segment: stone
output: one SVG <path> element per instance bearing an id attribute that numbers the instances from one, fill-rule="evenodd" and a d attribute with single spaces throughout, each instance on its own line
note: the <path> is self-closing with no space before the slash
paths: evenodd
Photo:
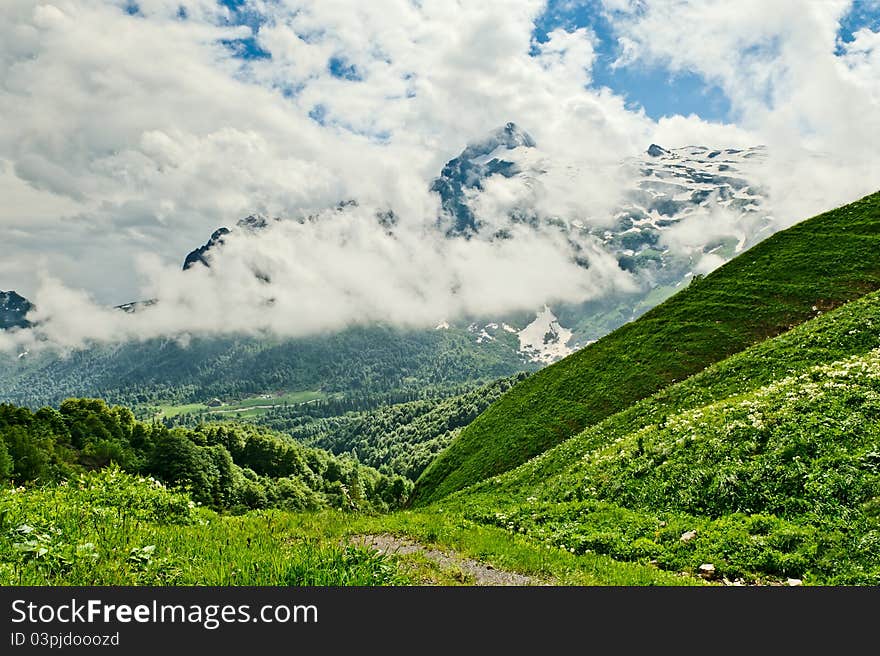
<path id="1" fill-rule="evenodd" d="M 787 581 L 787 585 L 791 587 L 798 587 L 803 585 L 803 583 L 801 579 L 793 578 L 788 578 Z"/>
<path id="2" fill-rule="evenodd" d="M 716 571 L 715 564 L 705 563 L 700 565 L 699 570 L 700 576 L 707 579 L 714 578 Z"/>
<path id="3" fill-rule="evenodd" d="M 681 541 L 686 543 L 695 538 L 697 534 L 697 530 L 691 530 L 683 533 L 680 537 Z"/>

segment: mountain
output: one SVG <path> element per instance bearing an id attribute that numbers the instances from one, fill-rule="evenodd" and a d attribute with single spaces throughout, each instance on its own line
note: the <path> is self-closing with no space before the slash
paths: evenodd
<path id="1" fill-rule="evenodd" d="M 469 238 L 507 239 L 513 225 L 527 225 L 537 229 L 549 226 L 566 234 L 571 247 L 567 257 L 584 267 L 590 266 L 582 251 L 589 245 L 611 254 L 621 269 L 633 275 L 637 291 L 612 295 L 579 304 L 555 304 L 530 315 L 491 316 L 459 322 L 456 327 L 470 327 L 481 343 L 495 337 L 499 325 L 507 325 L 521 337 L 521 354 L 538 365 L 555 361 L 635 318 L 673 293 L 695 273 L 716 266 L 771 233 L 772 212 L 761 188 L 751 181 L 766 154 L 762 147 L 743 149 L 713 149 L 703 146 L 667 149 L 652 143 L 643 157 L 622 160 L 618 165 L 630 184 L 610 217 L 566 218 L 540 215 L 534 207 L 534 191 L 543 187 L 552 163 L 541 153 L 540 146 L 528 133 L 512 122 L 467 145 L 458 156 L 448 161 L 430 187 L 440 198 L 441 213 L 436 225 L 448 239 Z M 261 214 L 240 219 L 234 228 L 219 227 L 205 244 L 187 254 L 183 269 L 214 260 L 222 261 L 216 248 L 242 230 L 260 230 L 274 222 Z M 479 214 L 483 193 L 494 178 L 503 178 L 525 190 L 522 202 L 511 208 L 502 223 Z M 377 212 L 377 222 L 393 232 L 396 221 L 393 211 Z M 532 335 L 544 321 L 545 310 L 553 313 L 554 330 Z M 697 232 L 704 237 L 682 245 L 676 234 Z M 357 201 L 340 202 L 335 208 L 341 215 Z M 569 171 L 567 175 L 589 175 L 586 171 Z"/>
<path id="2" fill-rule="evenodd" d="M 25 298 L 13 291 L 6 292 L 0 291 L 0 330 L 7 330 L 15 328 L 26 328 L 31 326 L 31 323 L 26 319 L 26 315 L 35 307 Z"/>
<path id="3" fill-rule="evenodd" d="M 228 228 L 221 227 L 214 231 L 208 241 L 203 245 L 190 252 L 186 257 L 183 266 L 183 270 L 188 270 L 197 264 L 201 264 L 205 266 L 210 266 L 206 257 L 206 255 L 211 248 L 224 243 L 224 236 L 228 235 L 230 231 Z"/>
<path id="4" fill-rule="evenodd" d="M 452 225 L 448 228 L 447 235 L 467 235 L 479 230 L 479 222 L 467 199 L 468 190 L 482 190 L 482 182 L 494 175 L 512 177 L 522 172 L 515 162 L 502 159 L 504 152 L 522 148 L 534 148 L 536 144 L 531 136 L 511 122 L 495 131 L 482 140 L 468 145 L 459 156 L 446 163 L 440 175 L 432 184 L 431 189 L 440 196 L 442 209 L 452 220 Z"/>
<path id="5" fill-rule="evenodd" d="M 678 261 L 663 237 L 688 218 L 706 215 L 708 240 L 693 254 L 715 254 L 728 258 L 759 239 L 770 227 L 771 214 L 763 190 L 750 179 L 767 154 L 763 146 L 744 149 L 714 149 L 704 146 L 691 146 L 669 150 L 652 143 L 643 157 L 626 159 L 618 164 L 631 184 L 624 191 L 619 207 L 611 212 L 611 226 L 602 216 L 597 228 L 585 217 L 541 216 L 530 203 L 534 194 L 522 193 L 524 200 L 508 211 L 509 224 L 549 224 L 566 232 L 573 238 L 594 237 L 615 256 L 622 268 L 635 273 L 647 268 L 664 280 L 679 280 L 697 261 Z M 515 181 L 524 189 L 541 188 L 553 163 L 548 161 L 533 138 L 512 122 L 481 140 L 466 147 L 459 156 L 449 161 L 431 187 L 440 197 L 449 236 L 470 236 L 489 229 L 503 238 L 509 225 L 487 224 L 478 215 L 483 189 L 495 175 Z M 720 226 L 711 212 L 718 210 L 732 212 L 736 220 L 730 226 Z M 568 175 L 578 177 L 589 176 L 589 171 L 569 171 Z M 571 256 L 577 258 L 576 247 Z"/>
<path id="6" fill-rule="evenodd" d="M 167 340 L 84 349 L 62 359 L 46 354 L 19 362 L 0 362 L 0 398 L 32 406 L 58 402 L 67 396 L 99 396 L 136 406 L 245 398 L 249 395 L 298 391 L 380 397 L 426 387 L 433 389 L 480 382 L 542 367 L 599 338 L 649 309 L 677 290 L 707 255 L 723 261 L 766 233 L 768 211 L 759 190 L 748 182 L 750 165 L 762 158 L 762 150 L 665 149 L 654 146 L 642 157 L 619 163 L 632 183 L 615 214 L 599 228 L 586 217 L 560 223 L 559 217 L 539 216 L 526 200 L 499 224 L 489 225 L 479 214 L 479 197 L 497 176 L 530 189 L 544 184 L 548 164 L 534 138 L 511 122 L 467 147 L 445 165 L 431 187 L 441 199 L 442 214 L 437 224 L 448 239 L 505 239 L 504 226 L 523 221 L 537 229 L 544 224 L 566 231 L 573 249 L 566 256 L 578 262 L 580 244 L 587 242 L 610 253 L 638 281 L 638 290 L 578 304 L 541 305 L 534 312 L 443 321 L 434 330 L 400 331 L 383 327 L 354 328 L 335 334 L 296 340 L 279 340 L 238 337 L 196 338 L 186 347 Z M 278 219 L 254 213 L 230 227 L 218 227 L 207 241 L 186 256 L 182 268 L 222 266 L 222 245 L 243 232 L 265 230 Z M 686 252 L 670 247 L 666 237 L 684 221 L 713 221 L 712 210 L 735 209 L 737 220 L 705 230 L 714 237 Z M 377 213 L 377 221 L 388 231 L 394 231 L 397 219 L 391 210 Z M 116 306 L 130 313 L 162 299 L 150 299 Z M 348 199 L 334 207 L 341 218 L 357 202 Z"/>
<path id="7" fill-rule="evenodd" d="M 591 245 L 613 256 L 620 268 L 632 274 L 638 290 L 630 293 L 621 293 L 579 304 L 555 304 L 551 309 L 557 327 L 540 335 L 549 337 L 545 347 L 537 348 L 532 337 L 526 337 L 529 347 L 521 351 L 540 363 L 552 362 L 588 344 L 636 317 L 671 295 L 692 276 L 714 268 L 772 233 L 772 212 L 764 191 L 754 181 L 767 154 L 763 146 L 744 149 L 713 149 L 702 145 L 668 149 L 652 143 L 643 156 L 620 161 L 621 174 L 630 182 L 610 217 L 564 217 L 540 215 L 534 204 L 554 165 L 540 150 L 540 144 L 512 122 L 465 148 L 458 156 L 448 162 L 430 188 L 440 196 L 443 215 L 438 223 L 449 238 L 474 237 L 507 238 L 513 226 L 551 227 L 566 234 L 571 246 L 568 258 L 586 268 L 590 266 L 582 250 Z M 497 176 L 520 188 L 522 201 L 512 207 L 501 221 L 479 215 L 485 189 Z M 521 331 L 532 322 L 545 323 L 540 309 L 533 318 L 489 317 L 483 324 L 509 324 Z M 566 171 L 569 176 L 589 176 L 589 171 Z"/>
<path id="8" fill-rule="evenodd" d="M 734 353 L 880 287 L 880 194 L 876 194 L 800 223 L 761 242 L 640 317 L 563 360 L 545 368 L 513 388 L 468 426 L 423 473 L 416 485 L 415 501 L 426 503 L 513 468 L 592 425 Z"/>

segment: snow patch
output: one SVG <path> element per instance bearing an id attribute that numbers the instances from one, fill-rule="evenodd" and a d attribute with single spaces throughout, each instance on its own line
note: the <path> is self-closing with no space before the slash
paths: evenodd
<path id="1" fill-rule="evenodd" d="M 536 319 L 518 333 L 521 353 L 528 357 L 531 361 L 549 364 L 568 355 L 573 351 L 567 344 L 573 335 L 572 331 L 562 327 L 549 307 L 545 305 L 543 310 L 536 315 Z"/>
<path id="2" fill-rule="evenodd" d="M 491 341 L 495 341 L 495 336 L 490 335 L 485 329 L 481 330 L 477 339 L 477 343 L 481 343 Z"/>

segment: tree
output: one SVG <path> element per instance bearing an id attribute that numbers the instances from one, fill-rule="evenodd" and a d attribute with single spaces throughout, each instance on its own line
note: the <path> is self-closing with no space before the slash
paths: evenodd
<path id="1" fill-rule="evenodd" d="M 3 439 L 0 439 L 0 481 L 6 481 L 11 477 L 13 470 L 13 461 L 11 456 Z"/>
<path id="2" fill-rule="evenodd" d="M 12 478 L 17 482 L 23 483 L 37 481 L 46 481 L 52 478 L 50 467 L 52 447 L 52 439 L 44 435 L 38 438 L 29 434 L 27 430 L 20 426 L 14 426 L 3 429 L 2 439 L 13 462 Z"/>

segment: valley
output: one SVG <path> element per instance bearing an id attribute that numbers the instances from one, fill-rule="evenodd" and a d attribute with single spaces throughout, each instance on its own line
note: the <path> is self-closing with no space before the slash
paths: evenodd
<path id="1" fill-rule="evenodd" d="M 342 367 L 326 360 L 323 342 L 294 346 L 198 340 L 176 371 L 135 367 L 132 353 L 183 353 L 175 344 L 141 346 L 76 356 L 70 362 L 38 362 L 44 386 L 7 384 L 0 421 L 0 576 L 4 584 L 351 585 L 474 584 L 474 567 L 509 573 L 514 584 L 594 585 L 876 585 L 880 579 L 880 228 L 880 194 L 874 194 L 779 231 L 705 276 L 694 276 L 671 297 L 559 361 L 527 370 L 519 354 L 519 336 L 497 323 L 497 333 L 450 328 L 409 334 L 375 328 L 366 347 L 363 328 L 332 339 L 354 356 Z M 102 400 L 61 399 L 64 389 L 50 371 L 65 375 Z M 266 392 L 280 371 L 298 373 L 301 392 Z M 247 357 L 227 359 L 228 348 Z"/>

